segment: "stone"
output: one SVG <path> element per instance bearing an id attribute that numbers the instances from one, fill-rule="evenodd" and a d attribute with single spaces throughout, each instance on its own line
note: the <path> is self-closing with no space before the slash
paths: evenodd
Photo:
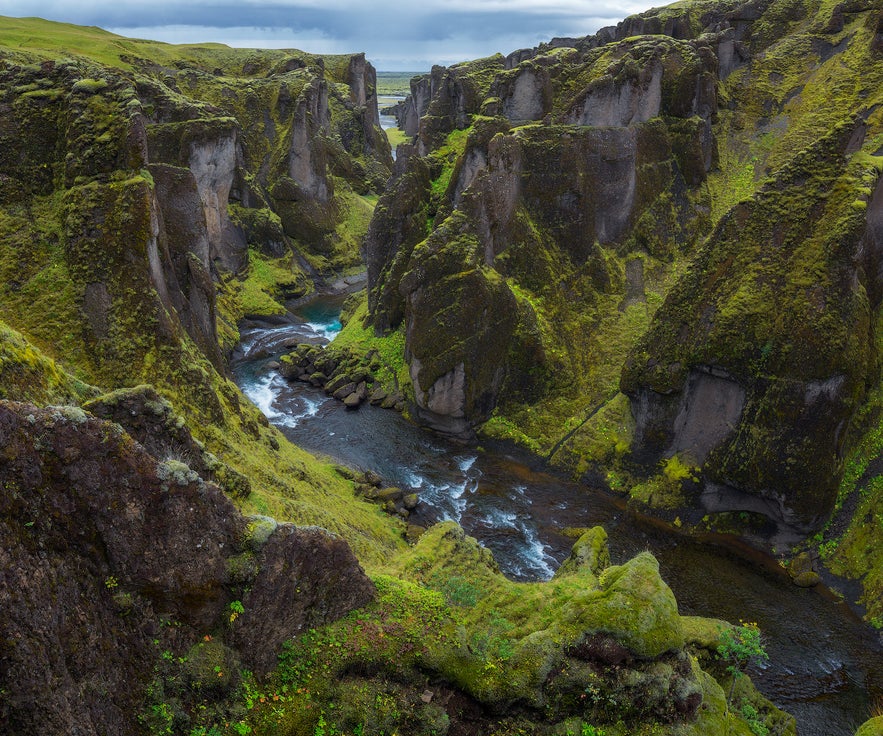
<path id="1" fill-rule="evenodd" d="M 338 400 L 342 400 L 346 397 L 356 392 L 357 384 L 349 382 L 344 384 L 332 392 L 332 396 Z M 329 390 L 326 386 L 326 392 Z"/>
<path id="2" fill-rule="evenodd" d="M 343 398 L 343 402 L 345 406 L 349 409 L 356 409 L 363 403 L 363 399 L 356 391 L 347 395 Z"/>
<path id="3" fill-rule="evenodd" d="M 414 510 L 418 506 L 419 502 L 419 496 L 415 493 L 405 494 L 402 499 L 402 503 L 405 509 L 409 510 Z"/>
<path id="4" fill-rule="evenodd" d="M 242 667 L 263 675 L 275 667 L 281 643 L 310 628 L 320 626 L 372 601 L 374 588 L 344 541 L 318 528 L 302 529 L 261 517 L 252 532 L 270 531 L 255 557 L 256 573 L 246 594 L 231 585 L 230 568 L 241 563 L 249 525 L 219 488 L 188 471 L 173 488 L 164 479 L 163 465 L 115 424 L 86 415 L 0 400 L 0 518 L 0 567 L 5 577 L 0 590 L 0 640 L 5 641 L 2 687 L 14 686 L 14 695 L 0 705 L 8 732 L 64 736 L 74 722 L 85 736 L 121 732 L 120 723 L 134 723 L 162 651 L 185 651 L 212 630 L 216 644 L 198 648 L 191 677 L 198 682 L 205 673 L 202 664 L 223 662 L 232 679 Z M 233 623 L 229 621 L 228 605 L 238 599 L 245 611 Z M 107 690 L 83 687 L 83 673 Z M 47 600 L 63 615 L 47 617 Z"/>
<path id="5" fill-rule="evenodd" d="M 364 483 L 372 485 L 376 487 L 380 487 L 383 481 L 382 477 L 378 473 L 368 470 L 363 472 L 362 476 L 362 480 Z"/>
<path id="6" fill-rule="evenodd" d="M 247 523 L 245 540 L 245 544 L 253 551 L 259 551 L 266 543 L 278 527 L 278 522 L 271 517 L 258 515 L 247 518 Z"/>
<path id="7" fill-rule="evenodd" d="M 794 584 L 800 587 L 806 588 L 813 587 L 821 582 L 820 576 L 816 572 L 808 571 L 796 575 L 793 579 Z"/>
<path id="8" fill-rule="evenodd" d="M 401 488 L 395 487 L 388 487 L 383 489 L 377 494 L 376 498 L 381 501 L 392 501 L 397 502 L 402 500 L 405 494 Z"/>
<path id="9" fill-rule="evenodd" d="M 813 571 L 813 562 L 812 557 L 809 552 L 802 552 L 797 555 L 788 563 L 787 570 L 791 578 L 794 579 L 805 573 Z"/>
<path id="10" fill-rule="evenodd" d="M 606 530 L 599 525 L 584 532 L 573 546 L 569 557 L 563 562 L 555 573 L 556 578 L 564 575 L 571 574 L 584 570 L 596 576 L 600 575 L 603 570 L 610 565 L 610 556 L 607 542 L 608 538 Z"/>

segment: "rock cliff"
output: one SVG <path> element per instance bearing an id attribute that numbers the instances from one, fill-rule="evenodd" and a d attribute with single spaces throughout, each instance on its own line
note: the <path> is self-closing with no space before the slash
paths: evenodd
<path id="1" fill-rule="evenodd" d="M 166 46 L 30 19 L 4 19 L 0 48 L 0 529 L 5 620 L 0 626 L 0 733 L 88 733 L 320 733 L 326 728 L 423 734 L 521 731 L 552 734 L 604 724 L 614 733 L 749 733 L 749 727 L 696 657 L 710 658 L 727 623 L 683 619 L 650 554 L 611 567 L 598 529 L 579 541 L 569 564 L 549 583 L 514 584 L 501 576 L 488 552 L 451 523 L 435 527 L 409 548 L 399 523 L 355 495 L 352 474 L 298 451 L 245 400 L 224 372 L 224 354 L 237 341 L 236 322 L 244 314 L 274 314 L 315 279 L 356 262 L 358 241 L 392 162 L 377 121 L 373 71 L 362 55 L 321 58 L 295 52 Z M 715 167 L 732 172 L 721 138 L 738 129 L 719 84 L 724 47 L 729 81 L 753 52 L 745 30 L 768 9 L 697 11 L 673 12 L 672 36 L 632 36 L 629 24 L 594 41 L 432 70 L 413 146 L 403 152 L 368 234 L 371 325 L 403 336 L 415 410 L 426 424 L 466 437 L 485 416 L 523 434 L 545 421 L 562 456 L 579 457 L 577 423 L 560 422 L 600 402 L 592 416 L 625 416 L 626 394 L 607 395 L 618 380 L 635 397 L 647 379 L 636 344 L 662 301 L 724 221 Z M 793 721 L 755 694 L 748 699 L 766 727 L 793 734 Z M 657 429 L 643 420 L 624 444 L 635 456 L 660 451 L 641 439 Z M 843 7 L 841 33 L 862 39 L 869 15 Z M 673 420 L 683 443 L 704 435 L 689 411 Z M 734 414 L 755 395 L 745 388 L 723 402 Z M 825 383 L 811 396 L 823 403 L 840 388 Z M 848 143 L 843 155 L 865 154 L 860 141 Z M 878 134 L 871 114 L 863 121 L 870 141 Z M 647 410 L 665 429 L 663 407 Z M 780 38 L 766 27 L 763 44 Z"/>
<path id="2" fill-rule="evenodd" d="M 367 240 L 370 320 L 379 334 L 404 333 L 417 420 L 465 437 L 474 429 L 521 442 L 581 477 L 629 492 L 634 501 L 666 513 L 699 509 L 710 519 L 733 512 L 776 522 L 779 540 L 794 542 L 823 527 L 847 497 L 872 482 L 879 411 L 880 357 L 875 336 L 880 307 L 878 251 L 881 158 L 880 13 L 871 3 L 816 4 L 754 1 L 699 3 L 650 10 L 584 39 L 558 39 L 537 48 L 438 70 L 413 82 L 405 129 L 414 136 L 378 209 Z M 830 543 L 851 523 L 849 553 L 830 562 L 860 575 L 879 566 L 857 548 L 872 533 L 846 505 Z M 408 199 L 393 194 L 407 185 Z"/>

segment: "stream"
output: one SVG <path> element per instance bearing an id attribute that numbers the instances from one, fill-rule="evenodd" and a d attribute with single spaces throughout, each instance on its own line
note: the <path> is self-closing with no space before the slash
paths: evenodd
<path id="1" fill-rule="evenodd" d="M 413 521 L 425 525 L 447 518 L 458 522 L 494 554 L 503 572 L 513 580 L 547 580 L 569 552 L 573 539 L 561 533 L 564 528 L 603 525 L 609 534 L 612 561 L 619 564 L 642 550 L 649 550 L 658 558 L 662 575 L 675 594 L 682 614 L 757 622 L 764 636 L 770 663 L 751 673 L 757 688 L 779 707 L 796 716 L 800 736 L 851 736 L 883 696 L 883 646 L 879 637 L 824 588 L 798 589 L 773 559 L 723 540 L 697 541 L 676 534 L 625 509 L 623 502 L 605 493 L 555 476 L 539 459 L 505 445 L 484 444 L 483 449 L 462 447 L 414 426 L 396 412 L 367 405 L 355 412 L 308 384 L 289 383 L 266 365 L 287 350 L 282 343 L 295 341 L 325 344 L 340 329 L 339 314 L 342 297 L 324 297 L 293 310 L 300 322 L 282 326 L 244 325 L 232 368 L 239 387 L 292 442 L 318 454 L 327 455 L 350 467 L 378 472 L 387 484 L 415 491 L 421 500 Z"/>

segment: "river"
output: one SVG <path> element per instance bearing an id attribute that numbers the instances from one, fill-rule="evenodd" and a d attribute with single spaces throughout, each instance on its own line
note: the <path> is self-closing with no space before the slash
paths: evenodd
<path id="1" fill-rule="evenodd" d="M 757 622 L 763 633 L 771 662 L 751 675 L 758 688 L 779 707 L 796 716 L 800 736 L 850 736 L 870 715 L 872 703 L 883 701 L 883 647 L 879 638 L 825 588 L 798 589 L 774 560 L 724 540 L 694 541 L 628 511 L 619 499 L 554 475 L 537 459 L 508 446 L 485 444 L 482 449 L 466 448 L 415 427 L 397 413 L 366 405 L 354 412 L 307 384 L 289 383 L 266 365 L 285 350 L 281 344 L 294 336 L 300 342 L 326 343 L 339 329 L 340 297 L 327 297 L 294 310 L 301 322 L 284 326 L 244 325 L 241 345 L 233 360 L 234 377 L 244 392 L 291 441 L 311 451 L 333 457 L 346 465 L 379 473 L 387 484 L 414 490 L 422 500 L 415 520 L 423 524 L 451 518 L 493 552 L 506 576 L 521 580 L 548 579 L 568 553 L 573 540 L 561 532 L 567 527 L 604 526 L 609 534 L 612 561 L 621 562 L 647 548 L 658 558 L 662 575 L 677 597 L 681 613 Z"/>

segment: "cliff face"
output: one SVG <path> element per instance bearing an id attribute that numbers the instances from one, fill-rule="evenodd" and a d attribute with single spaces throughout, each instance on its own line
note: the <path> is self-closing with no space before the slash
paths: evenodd
<path id="1" fill-rule="evenodd" d="M 600 528 L 579 541 L 566 568 L 549 583 L 516 584 L 501 577 L 490 554 L 453 524 L 437 526 L 409 549 L 400 525 L 355 495 L 351 475 L 292 447 L 224 376 L 222 361 L 241 314 L 273 312 L 282 296 L 303 293 L 310 275 L 351 263 L 375 189 L 386 176 L 389 152 L 377 126 L 373 71 L 362 56 L 320 58 L 283 52 L 155 45 L 38 21 L 9 19 L 0 33 L 0 491 L 0 694 L 0 733 L 159 733 L 318 733 L 325 729 L 439 734 L 513 730 L 551 734 L 597 722 L 633 732 L 692 734 L 749 731 L 696 657 L 709 658 L 726 623 L 683 618 L 649 553 L 611 568 Z M 685 232 L 693 212 L 687 183 L 670 199 L 664 183 L 704 179 L 708 121 L 644 121 L 612 132 L 562 123 L 566 138 L 490 116 L 462 132 L 476 106 L 500 104 L 487 96 L 506 60 L 498 57 L 431 75 L 436 89 L 414 150 L 401 157 L 394 192 L 378 209 L 369 244 L 375 320 L 407 331 L 411 378 L 425 419 L 462 434 L 505 393 L 520 402 L 567 383 L 537 291 L 548 276 L 572 279 L 565 299 L 551 302 L 565 319 L 584 283 L 612 300 L 618 284 L 615 263 L 594 239 L 618 243 L 636 228 L 664 254 L 641 208 L 667 213 L 670 231 Z M 692 85 L 708 70 L 689 44 L 665 43 L 657 52 L 645 44 L 627 45 L 610 57 L 615 67 L 632 51 L 661 58 L 660 89 L 683 76 Z M 574 156 L 585 156 L 603 177 L 624 176 L 607 187 L 561 185 L 555 172 Z M 755 694 L 748 695 L 767 727 L 793 734 L 793 721 Z M 611 84 L 640 98 L 657 83 L 627 70 Z M 625 269 L 629 300 L 644 300 L 643 271 L 633 263 Z M 590 203 L 578 226 L 544 207 L 547 188 L 568 214 Z M 541 256 L 545 229 L 558 233 L 561 263 Z M 505 363 L 525 354 L 540 368 L 517 379 Z M 449 333 L 471 324 L 462 340 L 437 339 L 424 328 L 435 321 Z M 512 273 L 532 286 L 513 289 Z"/>
<path id="2" fill-rule="evenodd" d="M 479 424 L 485 433 L 517 439 L 578 474 L 631 490 L 636 500 L 658 507 L 759 513 L 793 536 L 820 528 L 832 512 L 841 478 L 868 466 L 865 432 L 876 425 L 880 359 L 875 337 L 880 301 L 878 254 L 881 153 L 879 10 L 862 3 L 820 7 L 805 3 L 723 2 L 655 9 L 584 39 L 556 39 L 549 46 L 435 71 L 428 80 L 416 80 L 408 109 L 423 110 L 407 162 L 392 182 L 429 178 L 409 195 L 428 216 L 425 232 L 410 225 L 415 203 L 382 199 L 368 239 L 370 320 L 380 332 L 404 323 L 418 418 L 437 428 L 453 417 L 459 434 Z M 442 283 L 453 298 L 435 296 Z"/>
<path id="3" fill-rule="evenodd" d="M 388 145 L 377 124 L 373 69 L 362 56 L 330 59 L 327 74 L 323 58 L 291 58 L 279 53 L 184 53 L 166 66 L 125 55 L 102 65 L 87 57 L 56 58 L 49 52 L 0 50 L 0 92 L 2 103 L 0 204 L 14 224 L 4 230 L 8 314 L 16 325 L 51 342 L 52 327 L 13 312 L 28 291 L 54 286 L 59 294 L 39 297 L 70 326 L 68 338 L 81 361 L 91 363 L 93 380 L 115 367 L 124 373 L 160 343 L 174 343 L 181 328 L 218 369 L 223 361 L 218 339 L 228 347 L 236 320 L 248 311 L 282 311 L 270 298 L 304 294 L 322 272 L 359 263 L 359 227 L 366 227 L 370 204 L 363 197 L 384 183 L 391 164 Z M 251 259 L 273 259 L 292 283 L 287 292 L 267 294 L 250 287 Z M 230 296 L 225 315 L 218 315 L 214 298 L 221 282 Z M 27 252 L 49 230 L 54 251 Z M 143 316 L 146 330 L 127 322 L 134 313 Z M 86 332 L 73 328 L 81 311 L 87 319 Z M 121 235 L 129 242 L 125 250 L 115 247 Z"/>
<path id="4" fill-rule="evenodd" d="M 436 93 L 421 121 L 414 153 L 403 153 L 410 166 L 397 168 L 400 181 L 410 181 L 425 165 L 429 180 L 423 187 L 408 186 L 408 201 L 390 194 L 381 203 L 367 241 L 372 318 L 379 329 L 393 328 L 404 317 L 418 414 L 433 426 L 442 427 L 441 415 L 457 419 L 457 434 L 468 434 L 471 425 L 487 419 L 502 394 L 534 401 L 549 392 L 549 377 L 558 371 L 536 299 L 555 301 L 555 310 L 570 311 L 574 301 L 595 299 L 595 294 L 616 289 L 604 248 L 630 249 L 635 239 L 649 240 L 652 218 L 665 217 L 674 237 L 687 235 L 687 225 L 702 220 L 701 209 L 691 200 L 713 162 L 714 148 L 710 125 L 716 110 L 715 59 L 707 42 L 691 44 L 663 38 L 628 40 L 586 59 L 573 49 L 536 56 L 507 71 L 501 57 L 434 72 L 430 79 Z M 422 208 L 431 219 L 429 238 L 423 228 L 395 224 L 408 222 Z M 562 280 L 571 280 L 576 294 L 558 295 L 547 287 Z M 673 245 L 664 241 L 652 254 L 665 257 Z M 512 361 L 527 362 L 516 370 L 506 369 Z M 564 360 L 584 361 L 575 353 Z"/>

